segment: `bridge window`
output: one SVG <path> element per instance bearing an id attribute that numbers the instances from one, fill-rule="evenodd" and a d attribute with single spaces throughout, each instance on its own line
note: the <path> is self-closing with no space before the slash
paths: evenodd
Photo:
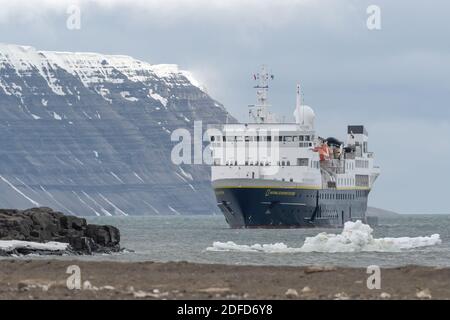
<path id="1" fill-rule="evenodd" d="M 309 159 L 307 158 L 297 158 L 297 165 L 300 166 L 308 166 L 309 162 Z"/>

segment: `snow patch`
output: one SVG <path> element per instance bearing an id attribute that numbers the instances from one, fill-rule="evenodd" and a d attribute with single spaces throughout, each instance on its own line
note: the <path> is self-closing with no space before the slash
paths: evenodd
<path id="1" fill-rule="evenodd" d="M 191 174 L 183 170 L 181 166 L 178 167 L 183 175 L 184 176 L 189 179 L 192 180 L 193 180 L 193 178 Z"/>
<path id="2" fill-rule="evenodd" d="M 100 197 L 115 209 L 115 211 L 125 216 L 128 216 L 128 214 L 124 212 L 124 211 L 119 208 L 113 203 L 111 201 L 101 194 L 99 194 Z"/>
<path id="3" fill-rule="evenodd" d="M 153 205 L 148 202 L 144 200 L 143 202 L 146 204 L 153 210 L 158 214 L 160 214 L 160 213 Z"/>
<path id="4" fill-rule="evenodd" d="M 136 177 L 142 182 L 145 183 L 145 181 L 135 172 L 133 172 Z"/>
<path id="5" fill-rule="evenodd" d="M 123 180 L 118 177 L 115 173 L 111 172 L 110 173 L 111 175 L 119 181 L 119 182 L 124 183 Z"/>
<path id="6" fill-rule="evenodd" d="M 58 121 L 62 120 L 62 117 L 58 114 L 55 112 L 53 112 L 53 118 L 56 120 L 60 120 Z"/>
<path id="7" fill-rule="evenodd" d="M 177 215 L 181 215 L 180 212 L 179 212 L 175 209 L 169 205 L 168 206 L 168 207 L 171 211 Z"/>
<path id="8" fill-rule="evenodd" d="M 34 206 L 39 207 L 40 207 L 40 204 L 29 197 L 27 196 L 17 188 L 10 182 L 7 179 L 0 175 L 0 179 L 10 186 L 11 188 L 22 196 L 33 204 Z"/>
<path id="9" fill-rule="evenodd" d="M 130 96 L 130 92 L 128 91 L 123 91 L 119 93 L 121 94 L 120 95 L 126 100 L 133 102 L 138 101 L 139 99 L 135 97 Z"/>
<path id="10" fill-rule="evenodd" d="M 149 93 L 148 96 L 153 99 L 158 101 L 165 107 L 167 106 L 168 100 L 157 93 L 153 92 L 153 90 L 151 89 L 149 89 Z"/>
<path id="11" fill-rule="evenodd" d="M 182 70 L 181 73 L 184 77 L 186 77 L 191 84 L 196 87 L 203 91 L 205 91 L 205 87 L 196 79 L 190 71 Z"/>
<path id="12" fill-rule="evenodd" d="M 28 241 L 10 240 L 0 240 L 0 250 L 4 251 L 9 252 L 13 251 L 17 249 L 29 249 L 36 250 L 59 251 L 64 251 L 68 249 L 69 245 L 68 243 L 56 242 L 51 242 L 41 243 Z"/>

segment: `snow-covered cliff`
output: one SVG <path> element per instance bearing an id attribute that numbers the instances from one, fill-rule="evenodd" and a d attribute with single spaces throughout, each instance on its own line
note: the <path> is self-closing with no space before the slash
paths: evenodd
<path id="1" fill-rule="evenodd" d="M 39 51 L 31 47 L 0 44 L 0 207 L 23 208 L 34 206 L 48 206 L 71 214 L 86 215 L 121 215 L 210 213 L 217 210 L 209 179 L 209 168 L 205 166 L 174 165 L 170 160 L 170 152 L 174 143 L 170 141 L 170 131 L 182 127 L 192 130 L 194 120 L 203 120 L 204 124 L 223 123 L 227 117 L 225 108 L 207 94 L 189 72 L 181 70 L 175 65 L 153 65 L 127 56 L 80 53 Z"/>

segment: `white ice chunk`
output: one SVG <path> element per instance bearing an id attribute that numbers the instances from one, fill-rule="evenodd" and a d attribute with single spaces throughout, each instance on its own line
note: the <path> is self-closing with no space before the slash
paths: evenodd
<path id="1" fill-rule="evenodd" d="M 430 236 L 416 237 L 402 237 L 394 238 L 390 237 L 384 238 L 373 238 L 372 234 L 373 230 L 369 225 L 364 224 L 359 220 L 355 222 L 350 221 L 345 223 L 344 228 L 341 234 L 332 234 L 323 232 L 313 237 L 307 237 L 303 245 L 299 248 L 291 248 L 283 243 L 268 244 L 240 245 L 231 241 L 225 242 L 214 242 L 212 246 L 207 248 L 208 251 L 226 251 L 249 252 L 280 253 L 313 252 L 335 253 L 344 252 L 365 252 L 369 251 L 376 252 L 397 252 L 423 247 L 437 245 L 441 243 L 440 234 L 434 234 Z"/>
<path id="2" fill-rule="evenodd" d="M 38 250 L 59 251 L 64 251 L 68 249 L 69 244 L 60 242 L 51 242 L 41 243 L 28 241 L 10 240 L 0 240 L 0 249 L 7 252 L 10 252 L 16 249 L 20 249 L 22 248 Z"/>

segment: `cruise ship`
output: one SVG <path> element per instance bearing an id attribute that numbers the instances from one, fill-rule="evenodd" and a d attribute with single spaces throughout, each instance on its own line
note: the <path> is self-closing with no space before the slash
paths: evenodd
<path id="1" fill-rule="evenodd" d="M 208 131 L 212 158 L 211 179 L 218 205 L 230 227 L 238 228 L 340 227 L 347 221 L 361 220 L 367 223 L 366 214 L 368 197 L 375 181 L 380 173 L 379 167 L 374 165 L 374 154 L 368 150 L 368 134 L 364 125 L 348 125 L 345 143 L 334 137 L 323 138 L 317 135 L 314 128 L 315 114 L 312 108 L 303 103 L 300 85 L 297 85 L 296 105 L 292 122 L 279 122 L 269 110 L 268 98 L 269 82 L 273 77 L 264 65 L 261 71 L 253 76 L 256 82 L 257 104 L 249 106 L 249 123 L 222 124 Z"/>

